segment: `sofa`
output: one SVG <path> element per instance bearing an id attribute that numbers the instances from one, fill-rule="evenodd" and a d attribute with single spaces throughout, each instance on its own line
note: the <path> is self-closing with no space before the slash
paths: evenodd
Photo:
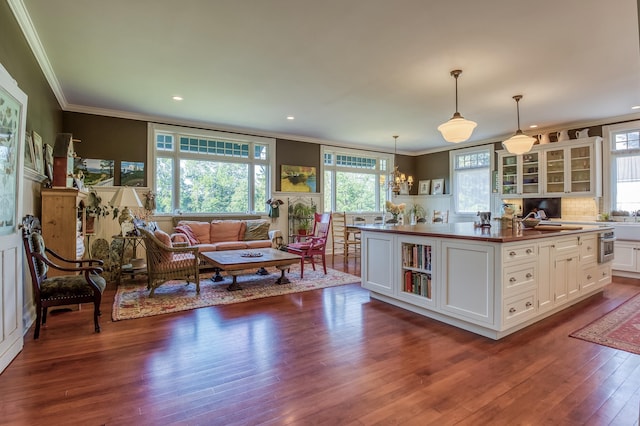
<path id="1" fill-rule="evenodd" d="M 217 220 L 210 221 L 188 220 L 179 220 L 175 222 L 174 229 L 171 238 L 172 246 L 183 246 L 198 247 L 199 252 L 204 252 L 226 250 L 236 250 L 277 247 L 281 233 L 277 230 L 269 230 L 270 222 L 264 219 L 245 219 Z"/>

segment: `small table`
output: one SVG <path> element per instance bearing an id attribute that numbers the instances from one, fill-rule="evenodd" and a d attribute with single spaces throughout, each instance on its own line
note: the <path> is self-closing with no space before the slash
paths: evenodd
<path id="1" fill-rule="evenodd" d="M 134 268 L 133 266 L 123 268 L 125 256 L 125 252 L 128 247 L 131 247 L 132 251 L 132 258 L 137 258 L 137 251 L 138 247 L 144 248 L 144 238 L 141 236 L 127 236 L 118 235 L 111 237 L 114 239 L 123 239 L 123 244 L 120 259 L 120 264 L 118 268 L 117 283 L 119 286 L 123 273 L 130 275 L 133 278 L 137 274 L 142 274 L 146 273 L 146 265 Z"/>
<path id="2" fill-rule="evenodd" d="M 281 276 L 276 280 L 276 284 L 286 284 L 291 282 L 285 275 L 285 269 L 287 269 L 293 264 L 300 262 L 301 257 L 297 255 L 270 248 L 263 249 L 233 250 L 204 252 L 200 253 L 201 258 L 213 266 L 229 273 L 232 277 L 232 282 L 227 288 L 230 292 L 242 289 L 237 282 L 237 276 L 247 269 L 270 267 L 275 267 L 281 271 Z M 261 256 L 246 256 L 246 254 L 255 254 L 260 252 Z"/>

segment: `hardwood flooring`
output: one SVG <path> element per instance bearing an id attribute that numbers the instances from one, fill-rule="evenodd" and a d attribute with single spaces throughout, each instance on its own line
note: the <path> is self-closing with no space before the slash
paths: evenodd
<path id="1" fill-rule="evenodd" d="M 102 308 L 102 333 L 94 335 L 89 306 L 80 311 L 51 314 L 38 342 L 33 340 L 33 329 L 25 337 L 25 348 L 0 377 L 0 424 L 15 425 L 224 425 L 285 424 L 370 425 L 374 424 L 465 425 L 638 425 L 640 406 L 640 356 L 567 337 L 571 333 L 619 305 L 640 290 L 639 281 L 618 278 L 600 294 L 502 340 L 493 341 L 374 300 L 356 284 L 168 315 L 116 322 L 110 322 L 114 288 L 107 289 Z M 360 273 L 352 263 L 346 271 Z M 341 261 L 336 260 L 335 269 L 343 269 Z"/>

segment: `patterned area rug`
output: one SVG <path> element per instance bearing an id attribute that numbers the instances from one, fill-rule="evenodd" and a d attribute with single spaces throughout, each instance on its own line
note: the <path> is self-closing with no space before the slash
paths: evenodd
<path id="1" fill-rule="evenodd" d="M 231 283 L 231 277 L 225 276 L 225 281 L 214 283 L 208 277 L 212 274 L 201 275 L 200 286 L 200 295 L 196 294 L 194 283 L 185 286 L 185 281 L 172 280 L 158 287 L 153 298 L 149 298 L 145 280 L 124 283 L 119 286 L 115 297 L 112 315 L 113 321 L 138 318 L 194 309 L 203 307 L 243 302 L 255 299 L 300 292 L 360 282 L 360 277 L 328 268 L 325 276 L 320 266 L 314 272 L 310 267 L 305 266 L 304 280 L 300 279 L 299 265 L 292 265 L 286 276 L 292 282 L 288 284 L 278 285 L 274 282 L 280 275 L 280 271 L 273 268 L 267 270 L 272 274 L 263 276 L 250 273 L 238 276 L 238 282 L 243 290 L 229 292 L 226 287 Z"/>
<path id="2" fill-rule="evenodd" d="M 617 308 L 601 317 L 585 327 L 571 334 L 570 336 L 595 343 L 636 354 L 640 354 L 640 293 L 625 302 Z"/>

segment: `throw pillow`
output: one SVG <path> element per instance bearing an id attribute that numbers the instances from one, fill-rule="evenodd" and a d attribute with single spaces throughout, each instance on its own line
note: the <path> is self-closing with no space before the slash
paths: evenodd
<path id="1" fill-rule="evenodd" d="M 189 242 L 190 245 L 194 245 L 199 244 L 199 241 L 193 232 L 191 228 L 187 225 L 180 225 L 175 227 L 175 231 L 178 233 L 184 234 L 187 238 Z"/>
<path id="2" fill-rule="evenodd" d="M 171 238 L 167 233 L 159 229 L 154 232 L 154 236 L 163 244 L 169 247 L 172 247 L 172 243 Z M 173 260 L 173 252 L 161 250 L 161 262 L 169 262 Z"/>
<path id="3" fill-rule="evenodd" d="M 246 229 L 244 235 L 244 241 L 257 240 L 269 240 L 269 229 L 270 225 L 268 221 L 264 220 L 246 220 Z"/>

